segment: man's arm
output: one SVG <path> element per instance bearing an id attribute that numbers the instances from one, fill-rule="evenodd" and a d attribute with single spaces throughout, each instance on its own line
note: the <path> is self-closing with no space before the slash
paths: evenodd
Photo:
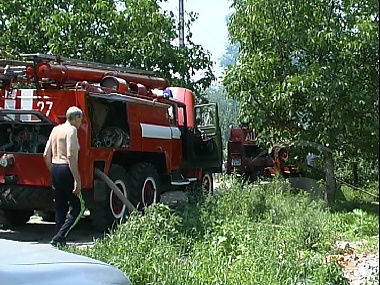
<path id="1" fill-rule="evenodd" d="M 81 187 L 81 180 L 79 172 L 78 164 L 78 160 L 79 144 L 77 134 L 77 129 L 73 127 L 74 128 L 70 128 L 70 130 L 66 138 L 67 148 L 67 155 L 69 166 L 77 186 Z"/>
<path id="2" fill-rule="evenodd" d="M 50 171 L 51 171 L 52 159 L 52 147 L 51 143 L 52 139 L 52 136 L 53 130 L 50 134 L 49 138 L 45 147 L 44 153 L 43 154 L 44 160 L 46 165 L 49 170 Z"/>

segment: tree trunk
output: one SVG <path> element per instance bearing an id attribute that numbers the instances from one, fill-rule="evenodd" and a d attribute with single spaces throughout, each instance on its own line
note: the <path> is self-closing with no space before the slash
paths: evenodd
<path id="1" fill-rule="evenodd" d="M 334 169 L 333 158 L 333 154 L 329 152 L 326 152 L 326 195 L 325 200 L 326 198 L 327 203 L 331 205 L 334 202 L 335 198 L 335 186 Z"/>
<path id="2" fill-rule="evenodd" d="M 352 170 L 353 180 L 353 184 L 354 186 L 358 186 L 359 184 L 358 166 L 358 163 L 356 162 L 352 162 Z"/>

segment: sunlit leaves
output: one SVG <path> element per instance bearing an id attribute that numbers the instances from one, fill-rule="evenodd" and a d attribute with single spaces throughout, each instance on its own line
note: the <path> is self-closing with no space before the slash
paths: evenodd
<path id="1" fill-rule="evenodd" d="M 347 154 L 357 155 L 359 149 L 367 158 L 378 157 L 378 96 L 379 89 L 378 58 L 378 3 L 373 0 L 360 2 L 349 0 L 340 1 L 330 0 L 317 1 L 293 0 L 284 1 L 244 0 L 235 0 L 232 5 L 236 10 L 230 17 L 229 33 L 232 43 L 240 45 L 240 53 L 235 65 L 227 67 L 223 82 L 230 97 L 241 101 L 242 118 L 250 120 L 255 127 L 267 136 L 264 140 L 269 144 L 274 142 L 270 139 L 292 140 L 296 137 L 306 140 L 329 144 L 333 149 L 340 150 Z"/>
<path id="2" fill-rule="evenodd" d="M 0 6 L 0 55 L 14 55 L 18 53 L 48 53 L 98 62 L 123 65 L 133 68 L 153 70 L 161 76 L 171 79 L 171 85 L 179 85 L 193 89 L 198 93 L 208 87 L 214 79 L 211 69 L 212 65 L 209 53 L 200 46 L 192 42 L 191 33 L 187 34 L 187 43 L 185 47 L 179 48 L 175 41 L 178 37 L 177 21 L 172 12 L 164 11 L 160 8 L 160 1 L 156 0 L 67 0 L 61 1 L 22 0 L 18 1 L 1 1 Z M 191 28 L 191 24 L 195 19 L 192 13 L 186 23 L 187 30 Z M 197 71 L 202 73 L 201 79 L 195 82 L 192 77 Z"/>

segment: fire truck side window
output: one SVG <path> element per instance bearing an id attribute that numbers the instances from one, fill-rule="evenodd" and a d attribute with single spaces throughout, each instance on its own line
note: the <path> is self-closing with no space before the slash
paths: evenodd
<path id="1" fill-rule="evenodd" d="M 214 112 L 213 108 L 207 107 L 205 107 L 201 109 L 196 109 L 196 123 L 198 127 L 203 127 L 216 125 Z"/>

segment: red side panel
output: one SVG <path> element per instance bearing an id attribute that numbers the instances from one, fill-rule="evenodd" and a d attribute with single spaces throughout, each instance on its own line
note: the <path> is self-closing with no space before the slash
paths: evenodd
<path id="1" fill-rule="evenodd" d="M 128 104 L 128 119 L 131 132 L 130 151 L 140 151 L 156 153 L 164 153 L 167 165 L 166 166 L 168 170 L 179 169 L 182 161 L 182 144 L 180 138 L 180 130 L 176 127 L 170 125 L 168 111 L 168 109 L 154 106 L 136 104 Z"/>
<path id="2" fill-rule="evenodd" d="M 0 93 L 0 107 L 5 109 L 28 110 L 34 110 L 41 111 L 41 113 L 48 117 L 56 123 L 60 123 L 65 121 L 65 114 L 68 107 L 73 106 L 85 107 L 83 101 L 79 102 L 76 98 L 76 93 L 82 93 L 85 91 L 63 90 L 41 90 L 37 93 L 35 89 L 27 89 L 13 90 L 12 92 L 8 92 L 1 88 Z"/>
<path id="3" fill-rule="evenodd" d="M 50 174 L 46 166 L 42 155 L 32 154 L 14 154 L 14 164 L 8 168 L 4 168 L 0 167 L 0 183 L 4 183 L 4 175 L 17 175 L 18 179 L 17 181 L 19 185 L 29 185 L 50 186 Z M 2 154 L 0 152 L 0 157 Z"/>
<path id="4" fill-rule="evenodd" d="M 65 116 L 67 108 L 74 105 L 79 107 L 83 110 L 86 110 L 85 101 L 85 91 L 63 90 L 40 90 L 37 95 L 36 90 L 28 89 L 14 90 L 11 93 L 0 89 L 0 107 L 5 109 L 26 110 L 32 110 L 39 111 L 47 117 L 51 119 L 56 125 L 65 121 Z M 50 174 L 44 162 L 42 154 L 24 153 L 14 153 L 14 164 L 8 168 L 0 168 L 0 183 L 2 182 L 4 175 L 17 175 L 18 179 L 18 184 L 25 185 L 29 185 L 50 186 Z M 79 154 L 79 163 L 80 173 L 87 173 L 90 169 L 92 174 L 92 169 L 88 167 L 88 163 L 92 156 L 90 154 L 90 144 L 89 121 L 85 113 L 82 126 L 78 132 L 78 138 L 81 146 L 81 150 Z M 82 183 L 84 188 L 91 186 L 93 177 L 90 175 L 82 175 Z M 26 114 L 21 115 L 14 115 L 20 117 L 24 120 L 33 120 L 33 116 Z M 106 153 L 104 156 L 108 157 Z"/>

